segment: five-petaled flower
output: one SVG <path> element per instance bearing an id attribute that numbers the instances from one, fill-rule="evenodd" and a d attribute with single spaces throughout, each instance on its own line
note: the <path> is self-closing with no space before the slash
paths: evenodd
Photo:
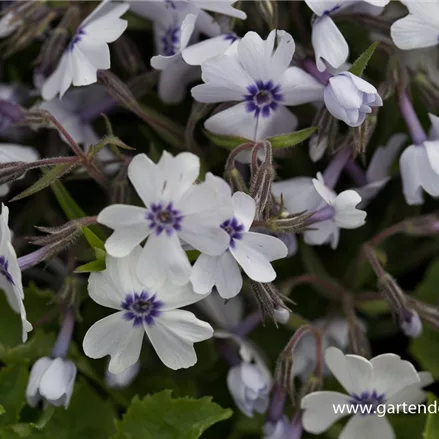
<path id="1" fill-rule="evenodd" d="M 383 416 L 378 416 L 377 408 L 381 414 L 381 407 L 403 403 L 412 404 L 418 404 L 424 401 L 426 394 L 420 389 L 433 381 L 431 374 L 427 372 L 417 373 L 412 364 L 391 353 L 380 355 L 373 358 L 369 361 L 361 356 L 353 355 L 344 355 L 339 349 L 332 347 L 325 352 L 325 362 L 333 374 L 349 394 L 345 394 L 334 391 L 319 391 L 306 395 L 301 402 L 301 407 L 304 411 L 302 420 L 304 429 L 308 432 L 315 434 L 322 433 L 338 420 L 353 413 L 346 408 L 352 406 L 358 406 L 358 412 L 349 420 L 340 436 L 347 439 L 355 439 L 361 437 L 370 437 L 372 431 L 374 437 L 382 439 L 394 439 L 395 435 L 389 421 Z M 334 410 L 337 406 L 341 410 Z"/>
<path id="2" fill-rule="evenodd" d="M 229 235 L 220 225 L 231 216 L 231 206 L 222 205 L 219 197 L 211 186 L 205 182 L 193 185 L 199 174 L 200 162 L 198 157 L 190 153 L 181 153 L 174 157 L 165 151 L 157 165 L 144 154 L 137 155 L 129 165 L 128 176 L 146 207 L 119 205 L 112 205 L 104 209 L 98 216 L 98 221 L 115 230 L 106 242 L 105 247 L 109 254 L 116 257 L 122 257 L 128 255 L 132 249 L 148 237 L 146 243 L 137 263 L 138 274 L 145 284 L 155 287 L 167 280 L 181 286 L 188 282 L 191 274 L 191 266 L 182 245 L 181 240 L 209 256 L 221 255 L 227 248 L 230 240 Z"/>
<path id="3" fill-rule="evenodd" d="M 209 103 L 236 101 L 240 103 L 210 117 L 205 123 L 205 127 L 216 134 L 237 135 L 250 139 L 259 140 L 282 133 L 291 132 L 296 125 L 296 118 L 285 106 L 298 105 L 309 102 L 321 101 L 323 97 L 323 85 L 298 67 L 290 67 L 295 45 L 292 36 L 284 31 L 271 31 L 267 40 L 263 40 L 256 32 L 249 32 L 239 41 L 223 54 L 210 58 L 202 64 L 202 78 L 205 83 L 192 88 L 192 95 L 198 102 Z"/>
<path id="4" fill-rule="evenodd" d="M 63 96 L 71 84 L 78 86 L 88 85 L 97 82 L 97 71 L 110 69 L 110 54 L 108 44 L 117 40 L 127 28 L 127 21 L 119 18 L 130 8 L 128 3 L 111 3 L 107 0 L 103 0 L 99 6 L 81 23 L 62 56 L 56 69 L 47 79 L 42 88 L 42 97 L 46 100 L 52 100 L 56 95 Z"/>
<path id="5" fill-rule="evenodd" d="M 119 311 L 97 322 L 88 330 L 83 342 L 83 348 L 86 355 L 92 358 L 100 358 L 110 354 L 109 371 L 114 374 L 123 372 L 138 361 L 144 336 L 146 334 L 159 357 L 166 366 L 172 369 L 186 368 L 195 365 L 197 358 L 192 344 L 211 338 L 214 331 L 209 324 L 198 319 L 191 312 L 178 309 L 201 300 L 203 296 L 194 293 L 190 284 L 179 286 L 166 284 L 157 289 L 152 289 L 138 278 L 135 268 L 143 251 L 137 246 L 128 256 L 122 258 L 106 257 L 106 270 L 90 274 L 88 289 L 90 297 L 98 304 Z"/>
<path id="6" fill-rule="evenodd" d="M 223 206 L 229 206 L 233 213 L 228 219 L 221 224 L 221 228 L 227 232 L 229 237 L 228 249 L 220 255 L 213 255 L 201 254 L 194 265 L 191 279 L 195 292 L 206 295 L 215 285 L 222 298 L 229 299 L 237 295 L 241 291 L 243 280 L 239 269 L 240 265 L 246 274 L 252 279 L 258 282 L 272 282 L 276 277 L 276 273 L 272 266 L 271 261 L 286 257 L 288 252 L 286 245 L 278 238 L 268 235 L 249 231 L 255 215 L 256 207 L 255 201 L 248 195 L 242 192 L 236 192 L 232 197 L 230 187 L 221 179 L 208 174 L 206 178 L 207 183 L 213 186 L 220 195 Z"/>

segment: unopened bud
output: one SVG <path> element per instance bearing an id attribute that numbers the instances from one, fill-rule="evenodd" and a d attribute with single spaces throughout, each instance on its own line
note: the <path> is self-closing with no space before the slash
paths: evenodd
<path id="1" fill-rule="evenodd" d="M 420 336 L 422 332 L 422 322 L 417 312 L 413 310 L 407 310 L 400 318 L 400 326 L 405 335 L 412 338 L 416 338 Z"/>
<path id="2" fill-rule="evenodd" d="M 290 312 L 287 309 L 278 307 L 274 309 L 274 314 L 275 320 L 279 323 L 284 324 L 288 322 L 290 316 Z"/>

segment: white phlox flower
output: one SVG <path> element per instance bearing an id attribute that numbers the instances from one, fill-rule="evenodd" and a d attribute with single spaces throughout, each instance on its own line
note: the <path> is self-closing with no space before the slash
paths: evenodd
<path id="1" fill-rule="evenodd" d="M 220 255 L 229 247 L 230 235 L 220 225 L 232 215 L 231 207 L 221 204 L 221 199 L 214 189 L 206 182 L 194 185 L 200 170 L 200 160 L 195 154 L 184 152 L 174 157 L 165 151 L 157 164 L 153 163 L 146 155 L 140 154 L 133 158 L 128 168 L 128 177 L 146 207 L 122 205 L 117 204 L 106 207 L 98 216 L 98 222 L 115 230 L 106 242 L 105 247 L 108 253 L 115 257 L 126 257 L 135 247 L 148 237 L 137 263 L 138 275 L 145 284 L 155 287 L 167 280 L 178 285 L 183 285 L 189 281 L 192 269 L 180 239 L 202 253 L 212 256 Z"/>
<path id="2" fill-rule="evenodd" d="M 395 439 L 395 434 L 389 421 L 383 416 L 377 416 L 376 410 L 378 406 L 385 407 L 402 403 L 413 404 L 421 402 L 425 395 L 421 389 L 425 385 L 432 382 L 431 374 L 427 373 L 418 374 L 412 364 L 391 353 L 377 356 L 369 361 L 361 356 L 353 355 L 344 355 L 338 348 L 330 347 L 325 354 L 325 362 L 335 377 L 348 393 L 346 394 L 334 391 L 319 391 L 306 395 L 301 402 L 301 407 L 304 411 L 302 419 L 304 430 L 313 434 L 319 434 L 325 431 L 338 420 L 348 415 L 348 410 L 334 410 L 334 406 L 361 406 L 364 411 L 370 410 L 371 414 L 366 415 L 359 412 L 350 418 L 339 436 L 342 439 L 376 438 L 383 439 Z"/>
<path id="3" fill-rule="evenodd" d="M 185 63 L 180 52 L 192 41 L 198 39 L 199 32 L 194 32 L 197 19 L 198 11 L 195 6 L 187 2 L 178 2 L 172 7 L 160 2 L 155 7 L 161 6 L 164 10 L 159 19 L 154 20 L 154 31 L 156 51 L 159 54 L 151 58 L 151 66 L 156 69 L 161 71 L 158 86 L 158 92 L 161 99 L 166 103 L 170 104 L 180 102 L 184 98 L 187 85 L 199 76 L 198 69 Z"/>
<path id="4" fill-rule="evenodd" d="M 329 112 L 336 118 L 343 121 L 348 125 L 355 128 L 364 122 L 366 115 L 372 112 L 372 107 L 378 107 L 384 104 L 375 87 L 363 79 L 347 71 L 337 74 L 329 79 L 329 84 L 325 87 L 324 96 L 324 102 Z"/>
<path id="5" fill-rule="evenodd" d="M 416 205 L 423 204 L 423 190 L 431 196 L 435 198 L 439 197 L 439 117 L 429 113 L 430 120 L 432 124 L 429 139 L 418 145 L 411 145 L 404 150 L 400 157 L 400 169 L 403 186 L 403 192 L 407 203 L 411 205 Z"/>
<path id="6" fill-rule="evenodd" d="M 396 46 L 403 50 L 432 47 L 439 43 L 439 0 L 434 0 L 425 2 L 416 0 L 400 0 L 409 9 L 409 14 L 405 17 L 396 21 L 391 28 L 391 36 Z"/>
<path id="7" fill-rule="evenodd" d="M 127 21 L 120 18 L 129 8 L 129 3 L 110 3 L 110 0 L 103 0 L 97 8 L 81 23 L 62 56 L 56 69 L 46 80 L 41 90 L 43 99 L 52 100 L 58 93 L 61 98 L 70 86 L 83 86 L 92 84 L 97 82 L 97 70 L 109 70 L 111 64 L 108 44 L 117 40 L 127 28 Z"/>
<path id="8" fill-rule="evenodd" d="M 242 11 L 233 7 L 236 0 L 160 0 L 153 1 L 146 0 L 132 0 L 130 9 L 137 14 L 156 22 L 160 22 L 167 19 L 162 17 L 168 13 L 172 13 L 177 10 L 183 10 L 190 11 L 197 16 L 196 28 L 200 32 L 210 37 L 217 36 L 221 33 L 221 28 L 218 22 L 207 11 L 225 15 L 241 19 L 247 19 L 246 14 Z"/>
<path id="9" fill-rule="evenodd" d="M 382 11 L 384 6 L 388 4 L 390 0 L 305 0 L 309 8 L 313 11 L 316 16 L 312 25 L 312 43 L 315 53 L 316 65 L 319 71 L 325 71 L 328 65 L 334 68 L 338 68 L 348 59 L 349 53 L 349 47 L 344 37 L 332 19 L 333 16 L 339 13 L 359 13 L 371 15 L 379 15 Z"/>
<path id="10" fill-rule="evenodd" d="M 355 208 L 361 202 L 361 198 L 358 193 L 352 190 L 343 191 L 338 195 L 331 189 L 325 186 L 322 175 L 318 172 L 317 179 L 312 179 L 308 177 L 299 177 L 273 183 L 273 194 L 280 199 L 282 193 L 285 207 L 290 213 L 299 213 L 304 211 L 317 212 L 312 216 L 313 223 L 311 228 L 315 229 L 304 232 L 304 238 L 306 243 L 312 245 L 318 245 L 329 243 L 334 250 L 338 245 L 340 232 L 340 228 L 351 229 L 360 227 L 365 224 L 366 212 Z"/>
<path id="11" fill-rule="evenodd" d="M 390 169 L 396 157 L 407 140 L 407 135 L 402 133 L 398 133 L 391 136 L 385 146 L 380 146 L 375 150 L 365 174 L 366 179 L 365 184 L 360 187 L 353 188 L 360 196 L 362 200 L 358 207 L 363 208 L 379 193 L 390 180 Z"/>
<path id="12" fill-rule="evenodd" d="M 213 187 L 220 195 L 222 204 L 231 208 L 232 214 L 221 224 L 221 228 L 226 231 L 229 237 L 228 249 L 219 255 L 201 254 L 194 265 L 191 278 L 195 293 L 206 294 L 215 286 L 221 297 L 228 299 L 235 296 L 240 292 L 243 282 L 239 267 L 241 267 L 250 279 L 259 282 L 272 282 L 276 277 L 276 273 L 270 262 L 287 256 L 288 250 L 284 243 L 276 237 L 264 234 L 249 231 L 256 212 L 256 204 L 252 197 L 242 192 L 235 192 L 232 197 L 229 185 L 221 179 L 209 173 L 206 177 L 206 182 Z"/>
<path id="13" fill-rule="evenodd" d="M 55 358 L 43 357 L 36 361 L 31 370 L 28 385 L 26 391 L 26 399 L 28 404 L 32 407 L 36 407 L 40 401 L 44 401 L 44 405 L 52 405 L 58 407 L 63 406 L 67 409 L 73 392 L 77 369 L 75 365 L 71 360 L 60 357 Z"/>
<path id="14" fill-rule="evenodd" d="M 137 362 L 122 372 L 115 374 L 111 373 L 107 368 L 105 372 L 105 382 L 109 388 L 122 389 L 127 387 L 134 381 L 138 374 L 140 370 L 141 365 L 139 361 Z"/>
<path id="15" fill-rule="evenodd" d="M 34 147 L 12 144 L 8 144 L 0 143 L 0 163 L 19 162 L 31 162 L 35 161 L 39 159 L 39 153 Z M 10 183 L 6 183 L 1 185 L 0 186 L 0 198 L 8 194 L 10 189 Z M 23 175 L 21 178 L 25 177 Z"/>
<path id="16" fill-rule="evenodd" d="M 11 243 L 11 231 L 8 226 L 9 212 L 9 208 L 2 203 L 2 209 L 0 217 L 0 289 L 4 292 L 9 305 L 20 317 L 22 322 L 22 341 L 24 342 L 28 339 L 28 334 L 32 329 L 32 325 L 27 321 L 25 308 L 23 303 L 24 295 L 20 268 L 18 264 L 16 252 Z"/>
<path id="17" fill-rule="evenodd" d="M 241 348 L 239 352 L 242 359 L 240 363 L 234 366 L 229 370 L 227 378 L 227 385 L 230 393 L 235 403 L 241 412 L 249 417 L 253 417 L 255 412 L 263 414 L 267 410 L 269 403 L 269 399 L 272 383 L 272 378 L 269 370 L 254 346 L 252 344 L 242 341 Z"/>
<path id="18" fill-rule="evenodd" d="M 196 363 L 197 359 L 193 344 L 211 338 L 214 331 L 209 324 L 198 319 L 191 312 L 178 309 L 201 300 L 203 296 L 195 294 L 189 284 L 178 286 L 168 283 L 157 289 L 152 289 L 140 281 L 135 270 L 143 250 L 137 246 L 127 257 L 117 258 L 106 255 L 106 270 L 93 273 L 89 277 L 88 291 L 91 298 L 98 304 L 118 311 L 93 324 L 86 334 L 83 343 L 84 353 L 91 358 L 100 358 L 110 354 L 109 372 L 116 374 L 123 372 L 138 361 L 145 333 L 160 359 L 166 366 L 172 369 L 188 368 Z"/>
<path id="19" fill-rule="evenodd" d="M 256 32 L 249 32 L 239 41 L 224 54 L 209 59 L 202 64 L 202 79 L 205 83 L 192 88 L 192 95 L 197 101 L 205 103 L 235 102 L 239 103 L 210 117 L 205 123 L 205 128 L 216 134 L 237 135 L 254 140 L 261 140 L 271 136 L 293 131 L 297 125 L 297 119 L 285 106 L 297 105 L 323 100 L 323 86 L 309 74 L 297 67 L 290 67 L 295 45 L 292 35 L 280 30 L 271 32 L 265 41 Z"/>

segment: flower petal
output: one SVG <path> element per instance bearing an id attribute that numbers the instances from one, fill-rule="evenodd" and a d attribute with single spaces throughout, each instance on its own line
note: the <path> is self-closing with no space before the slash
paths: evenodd
<path id="1" fill-rule="evenodd" d="M 219 263 L 221 256 L 211 256 L 204 254 L 200 254 L 195 263 L 192 269 L 191 280 L 194 290 L 198 294 L 206 294 L 210 292 L 214 286 Z"/>
<path id="2" fill-rule="evenodd" d="M 216 288 L 220 296 L 225 299 L 230 299 L 236 296 L 241 291 L 243 283 L 241 272 L 238 264 L 230 252 L 226 250 L 219 258 L 217 266 L 215 281 Z"/>
<path id="3" fill-rule="evenodd" d="M 362 392 L 371 388 L 373 376 L 373 366 L 369 361 L 362 357 L 355 355 L 346 355 L 340 350 L 334 347 L 329 347 L 325 353 L 325 362 L 335 377 L 350 394 L 356 393 L 355 394 L 360 395 Z"/>
<path id="4" fill-rule="evenodd" d="M 349 53 L 349 47 L 344 37 L 330 16 L 326 15 L 318 19 L 313 26 L 312 31 L 312 43 L 316 56 L 316 65 L 319 71 L 325 71 L 326 67 L 325 60 L 332 68 L 339 68 L 348 59 Z"/>
<path id="5" fill-rule="evenodd" d="M 341 433 L 338 439 L 367 439 L 371 438 L 388 439 L 397 439 L 390 423 L 386 417 L 374 416 L 354 415 L 348 422 Z"/>
<path id="6" fill-rule="evenodd" d="M 432 169 L 435 173 L 439 175 L 439 140 L 435 140 L 437 141 L 425 141 L 424 144 L 428 158 L 428 160 Z"/>
<path id="7" fill-rule="evenodd" d="M 409 15 L 397 21 L 391 26 L 391 36 L 396 46 L 400 49 L 407 50 L 430 47 L 434 46 L 438 44 L 439 28 L 439 24 L 433 24 L 420 17 L 413 15 Z M 427 2 L 426 6 L 430 3 L 431 2 Z"/>
<path id="8" fill-rule="evenodd" d="M 36 407 L 40 400 L 41 400 L 41 396 L 39 392 L 39 387 L 41 379 L 49 367 L 53 360 L 48 357 L 42 357 L 37 360 L 32 367 L 30 374 L 26 391 L 26 400 L 29 406 Z"/>
<path id="9" fill-rule="evenodd" d="M 48 77 L 44 83 L 41 91 L 43 99 L 48 100 L 53 100 L 58 93 L 61 98 L 70 86 L 72 82 L 72 74 L 70 70 L 69 63 L 68 54 L 64 53 L 62 56 L 60 61 L 54 72 Z"/>
<path id="10" fill-rule="evenodd" d="M 305 103 L 322 101 L 323 99 L 324 86 L 309 74 L 298 67 L 293 66 L 287 69 L 282 76 L 280 84 L 281 90 L 285 105 L 300 105 Z"/>
<path id="11" fill-rule="evenodd" d="M 155 319 L 153 326 L 145 325 L 145 330 L 157 354 L 163 363 L 171 369 L 175 370 L 192 366 L 196 363 L 197 359 L 193 344 L 213 337 L 213 329 L 209 324 L 198 319 L 191 312 L 180 310 L 174 310 L 165 312 Z"/>
<path id="12" fill-rule="evenodd" d="M 180 286 L 167 282 L 164 283 L 158 290 L 156 294 L 158 299 L 163 303 L 160 309 L 163 312 L 184 307 L 190 305 L 199 301 L 205 298 L 208 294 L 204 293 L 204 295 L 195 293 L 191 283 Z"/>
<path id="13" fill-rule="evenodd" d="M 248 231 L 250 228 L 254 219 L 256 209 L 256 205 L 254 199 L 250 196 L 242 192 L 235 192 L 232 197 L 232 199 L 234 214 L 239 221 L 244 225 L 244 230 Z"/>
<path id="14" fill-rule="evenodd" d="M 288 250 L 285 244 L 278 238 L 270 235 L 259 233 L 252 232 L 248 232 L 243 235 L 242 240 L 249 246 L 259 253 L 263 255 L 270 261 L 281 259 L 287 257 Z"/>
<path id="15" fill-rule="evenodd" d="M 301 401 L 301 407 L 304 411 L 302 417 L 302 422 L 304 430 L 313 434 L 319 434 L 325 431 L 334 423 L 338 420 L 349 414 L 347 413 L 340 413 L 341 409 L 337 414 L 333 407 L 336 405 L 345 406 L 349 401 L 349 396 L 338 392 L 330 391 L 319 391 L 306 395 Z"/>
<path id="16" fill-rule="evenodd" d="M 338 227 L 349 229 L 358 228 L 365 224 L 366 212 L 355 208 L 362 201 L 360 196 L 355 190 L 348 190 L 339 194 L 336 198 L 334 204 L 335 214 L 334 219 Z"/>
<path id="17" fill-rule="evenodd" d="M 108 368 L 110 372 L 115 374 L 120 373 L 137 362 L 139 358 L 144 334 L 144 329 L 140 326 L 134 327 L 132 322 L 125 320 L 123 316 L 124 312 L 117 312 L 100 320 L 90 327 L 85 336 L 83 342 L 83 348 L 86 355 L 91 358 L 95 359 L 110 355 L 111 359 Z"/>
<path id="18" fill-rule="evenodd" d="M 224 54 L 230 47 L 233 42 L 229 34 L 221 35 L 191 45 L 182 50 L 182 56 L 185 62 L 190 65 L 195 66 L 201 65 L 206 61 L 211 58 L 218 55 Z"/>
<path id="19" fill-rule="evenodd" d="M 429 112 L 429 116 L 431 124 L 431 129 L 429 135 L 430 139 L 435 140 L 439 140 L 439 117 L 430 113 Z"/>

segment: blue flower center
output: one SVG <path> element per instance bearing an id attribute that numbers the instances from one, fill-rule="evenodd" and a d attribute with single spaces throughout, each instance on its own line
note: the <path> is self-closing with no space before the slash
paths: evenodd
<path id="1" fill-rule="evenodd" d="M 334 7 L 328 10 L 325 10 L 322 15 L 325 16 L 329 15 L 335 12 L 341 8 L 341 6 L 339 5 L 335 5 Z"/>
<path id="2" fill-rule="evenodd" d="M 166 206 L 162 203 L 152 204 L 149 211 L 146 216 L 146 218 L 149 222 L 149 228 L 155 231 L 156 235 L 160 235 L 164 230 L 168 236 L 171 236 L 174 231 L 181 231 L 181 223 L 184 217 L 179 210 L 173 208 L 172 202 L 169 202 Z"/>
<path id="3" fill-rule="evenodd" d="M 128 293 L 125 295 L 125 299 L 121 304 L 122 309 L 127 311 L 123 314 L 124 320 L 133 321 L 133 327 L 138 326 L 144 323 L 150 326 L 154 324 L 154 319 L 160 315 L 163 302 L 159 301 L 154 295 L 150 296 L 147 291 L 144 290 L 140 293 Z"/>
<path id="4" fill-rule="evenodd" d="M 224 40 L 229 41 L 230 41 L 230 45 L 231 44 L 237 40 L 238 38 L 236 34 L 232 32 L 224 35 Z"/>
<path id="5" fill-rule="evenodd" d="M 180 27 L 176 27 L 170 26 L 166 31 L 160 38 L 161 46 L 162 44 L 161 50 L 161 54 L 165 56 L 172 56 L 176 54 L 180 47 Z"/>
<path id="6" fill-rule="evenodd" d="M 68 48 L 69 51 L 72 52 L 76 44 L 80 41 L 85 34 L 84 28 L 80 27 L 70 42 Z"/>
<path id="7" fill-rule="evenodd" d="M 5 277 L 8 282 L 13 285 L 14 285 L 14 282 L 12 277 L 8 270 L 8 261 L 5 257 L 1 256 L 0 259 L 0 274 Z"/>
<path id="8" fill-rule="evenodd" d="M 363 406 L 365 410 L 358 410 L 357 414 L 358 413 L 362 415 L 375 415 L 377 407 L 385 402 L 385 394 L 378 394 L 375 389 L 373 392 L 365 391 L 358 395 L 354 393 L 351 396 L 352 399 L 350 401 L 351 404 L 357 406 Z"/>
<path id="9" fill-rule="evenodd" d="M 271 112 L 275 112 L 278 107 L 278 103 L 284 99 L 280 89 L 280 85 L 275 85 L 271 80 L 266 82 L 259 81 L 247 87 L 249 94 L 245 95 L 244 98 L 247 103 L 246 106 L 246 111 L 249 113 L 254 113 L 254 117 L 259 117 L 260 113 L 264 117 L 269 117 Z"/>
<path id="10" fill-rule="evenodd" d="M 235 244 L 235 240 L 241 240 L 243 236 L 244 228 L 244 226 L 234 217 L 232 218 L 227 220 L 222 223 L 220 227 L 226 231 L 229 235 L 230 236 L 230 240 L 229 247 L 234 248 Z"/>

